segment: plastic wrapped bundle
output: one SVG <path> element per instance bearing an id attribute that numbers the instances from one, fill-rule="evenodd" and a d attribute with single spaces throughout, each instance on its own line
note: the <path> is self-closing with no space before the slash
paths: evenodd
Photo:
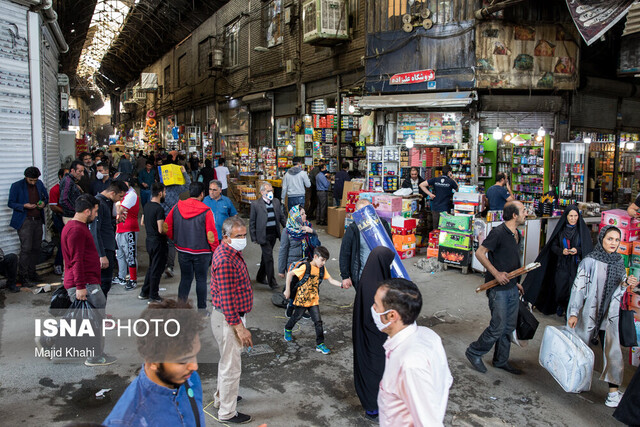
<path id="1" fill-rule="evenodd" d="M 539 364 L 548 371 L 566 392 L 577 393 L 590 390 L 594 361 L 594 355 L 592 350 L 580 339 L 576 333 L 567 328 L 559 328 L 552 326 L 546 326 L 540 349 L 539 358 Z"/>
<path id="2" fill-rule="evenodd" d="M 372 250 L 379 246 L 384 246 L 394 251 L 395 255 L 391 268 L 392 277 L 397 278 L 403 278 L 411 280 L 398 254 L 395 249 L 392 241 L 386 232 L 384 227 L 373 206 L 367 205 L 353 213 L 353 218 L 357 225 L 360 232 L 368 246 Z"/>

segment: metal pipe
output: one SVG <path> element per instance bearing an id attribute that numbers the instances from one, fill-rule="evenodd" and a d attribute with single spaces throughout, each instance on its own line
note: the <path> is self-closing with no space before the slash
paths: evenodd
<path id="1" fill-rule="evenodd" d="M 53 9 L 52 4 L 52 0 L 42 0 L 42 13 L 49 28 L 54 37 L 60 53 L 67 53 L 69 50 L 69 46 L 66 41 L 63 34 L 57 21 L 57 13 Z"/>

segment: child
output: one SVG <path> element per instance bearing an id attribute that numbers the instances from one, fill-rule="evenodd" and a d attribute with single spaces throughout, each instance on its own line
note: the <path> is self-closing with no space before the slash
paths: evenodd
<path id="1" fill-rule="evenodd" d="M 321 319 L 319 308 L 319 285 L 324 279 L 328 279 L 331 284 L 342 287 L 341 283 L 331 277 L 324 267 L 325 264 L 330 255 L 328 250 L 323 246 L 319 246 L 314 249 L 313 260 L 308 265 L 311 270 L 307 279 L 304 283 L 300 283 L 295 294 L 293 302 L 294 311 L 293 314 L 289 319 L 285 327 L 284 336 L 285 341 L 292 342 L 292 329 L 306 311 L 308 310 L 315 327 L 316 335 L 316 351 L 326 354 L 331 353 L 324 343 L 324 338 L 323 323 Z M 291 295 L 291 282 L 293 277 L 296 276 L 300 279 L 304 277 L 308 264 L 303 264 L 297 268 L 289 271 L 286 277 L 286 288 L 284 294 L 285 298 L 289 299 Z M 324 276 L 320 278 L 321 271 L 324 271 Z"/>

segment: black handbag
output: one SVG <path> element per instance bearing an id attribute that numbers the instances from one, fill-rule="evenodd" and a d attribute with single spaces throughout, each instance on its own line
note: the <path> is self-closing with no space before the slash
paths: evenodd
<path id="1" fill-rule="evenodd" d="M 538 327 L 539 323 L 529 308 L 529 304 L 522 300 L 519 300 L 519 307 L 516 328 L 516 335 L 519 340 L 529 340 L 533 338 Z"/>
<path id="2" fill-rule="evenodd" d="M 635 312 L 633 310 L 629 310 L 628 303 L 630 296 L 629 292 L 625 292 L 623 298 L 619 311 L 619 337 L 620 345 L 627 347 L 634 347 L 638 345 L 637 336 L 634 320 L 634 316 Z"/>

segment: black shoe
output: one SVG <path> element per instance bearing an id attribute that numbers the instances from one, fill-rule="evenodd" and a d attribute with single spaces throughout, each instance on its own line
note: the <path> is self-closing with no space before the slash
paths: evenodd
<path id="1" fill-rule="evenodd" d="M 305 311 L 305 312 L 302 317 L 304 319 L 310 319 L 311 317 L 309 313 L 310 312 Z"/>
<path id="2" fill-rule="evenodd" d="M 149 304 L 155 303 L 159 303 L 163 302 L 163 300 L 162 298 L 158 296 L 159 297 L 150 297 L 148 303 Z"/>
<path id="3" fill-rule="evenodd" d="M 494 364 L 492 365 L 496 368 L 504 370 L 514 375 L 520 375 L 524 372 L 520 369 L 516 368 L 512 366 L 508 363 L 503 364 L 505 365 L 498 366 Z"/>
<path id="4" fill-rule="evenodd" d="M 242 396 L 237 396 L 237 402 L 243 401 L 241 400 L 243 399 Z"/>
<path id="5" fill-rule="evenodd" d="M 292 304 L 288 304 L 285 310 L 285 314 L 286 318 L 290 318 L 293 314 L 294 310 L 294 308 Z"/>
<path id="6" fill-rule="evenodd" d="M 277 289 L 278 287 L 278 286 L 277 282 L 272 282 L 274 283 L 269 284 L 269 287 L 273 290 Z"/>
<path id="7" fill-rule="evenodd" d="M 235 416 L 229 419 L 223 420 L 219 420 L 224 423 L 229 422 L 227 423 L 242 424 L 248 423 L 252 421 L 252 417 L 246 414 L 245 414 L 238 412 Z"/>
<path id="8" fill-rule="evenodd" d="M 558 317 L 562 317 L 564 313 L 564 308 L 560 306 L 558 306 L 557 309 L 556 313 Z"/>
<path id="9" fill-rule="evenodd" d="M 259 284 L 268 285 L 268 283 L 266 279 L 262 280 L 256 279 L 256 282 Z"/>
<path id="10" fill-rule="evenodd" d="M 142 300 L 146 300 L 150 298 L 149 297 L 148 295 L 143 295 L 142 293 L 138 295 L 138 299 Z"/>
<path id="11" fill-rule="evenodd" d="M 132 280 L 127 280 L 125 286 L 125 291 L 130 291 L 136 288 L 137 286 L 137 282 Z"/>
<path id="12" fill-rule="evenodd" d="M 369 420 L 378 422 L 379 415 L 378 410 L 374 410 L 376 411 L 365 411 L 365 418 Z"/>
<path id="13" fill-rule="evenodd" d="M 482 360 L 481 357 L 474 355 L 469 352 L 469 348 L 465 351 L 465 355 L 471 364 L 474 369 L 481 373 L 486 373 L 487 369 Z"/>

